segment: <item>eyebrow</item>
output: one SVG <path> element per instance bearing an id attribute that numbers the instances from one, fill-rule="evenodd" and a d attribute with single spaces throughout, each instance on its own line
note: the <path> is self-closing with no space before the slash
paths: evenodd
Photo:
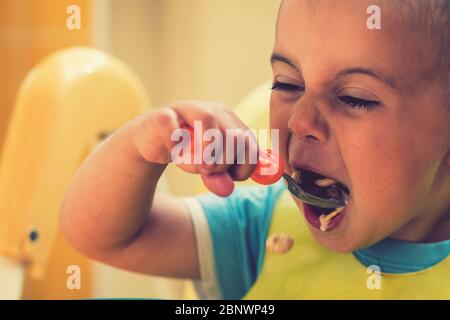
<path id="1" fill-rule="evenodd" d="M 392 88 L 396 88 L 396 83 L 393 77 L 386 75 L 384 75 L 370 68 L 360 67 L 355 67 L 353 68 L 349 68 L 342 70 L 336 74 L 335 78 L 338 78 L 342 76 L 353 74 L 363 74 L 368 76 L 374 79 L 382 82 Z"/>
<path id="2" fill-rule="evenodd" d="M 272 65 L 276 62 L 281 62 L 286 64 L 290 66 L 296 70 L 300 72 L 300 68 L 288 58 L 278 53 L 273 52 L 271 56 L 270 61 Z"/>
<path id="3" fill-rule="evenodd" d="M 351 68 L 347 68 L 340 71 L 335 75 L 334 79 L 344 76 L 354 74 L 363 74 L 368 76 L 374 79 L 382 82 L 392 88 L 396 88 L 396 83 L 393 77 L 386 75 L 380 73 L 373 69 L 364 67 L 353 67 Z M 290 66 L 296 70 L 296 71 L 300 72 L 300 68 L 292 61 L 288 58 L 278 53 L 273 52 L 271 56 L 270 61 L 272 65 L 276 62 L 281 62 L 286 64 Z"/>

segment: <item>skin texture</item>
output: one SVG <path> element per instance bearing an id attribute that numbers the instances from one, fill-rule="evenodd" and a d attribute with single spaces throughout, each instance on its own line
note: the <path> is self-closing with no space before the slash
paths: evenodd
<path id="1" fill-rule="evenodd" d="M 338 1 L 309 1 L 285 0 L 280 8 L 274 52 L 286 57 L 295 67 L 278 60 L 273 62 L 274 81 L 291 84 L 296 90 L 273 92 L 271 99 L 271 127 L 280 129 L 280 145 L 284 159 L 290 164 L 287 169 L 292 172 L 294 166 L 309 166 L 345 184 L 350 190 L 351 197 L 345 218 L 337 228 L 325 233 L 311 227 L 311 231 L 317 240 L 332 250 L 346 252 L 370 245 L 388 236 L 407 241 L 435 241 L 450 239 L 450 113 L 443 103 L 445 89 L 437 79 L 431 81 L 422 77 L 433 64 L 430 60 L 426 39 L 416 43 L 417 34 L 408 36 L 411 20 L 396 21 L 395 11 L 385 2 L 381 2 L 383 26 L 381 30 L 366 29 L 366 9 L 370 3 L 363 1 Z M 344 95 L 378 102 L 377 106 L 369 110 L 357 108 L 342 101 Z M 336 76 L 340 71 L 349 68 L 369 68 L 381 75 L 388 84 L 365 74 L 356 73 Z"/>

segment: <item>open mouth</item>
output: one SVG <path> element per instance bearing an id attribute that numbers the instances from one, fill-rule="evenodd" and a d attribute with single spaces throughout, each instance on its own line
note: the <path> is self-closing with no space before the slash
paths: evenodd
<path id="1" fill-rule="evenodd" d="M 349 189 L 343 184 L 333 179 L 308 170 L 296 170 L 291 176 L 301 189 L 315 196 L 325 199 L 341 200 L 348 199 L 350 195 Z M 344 217 L 346 212 L 346 206 L 334 208 L 324 208 L 316 206 L 303 202 L 305 216 L 308 222 L 314 227 L 324 232 L 329 231 L 337 227 Z"/>

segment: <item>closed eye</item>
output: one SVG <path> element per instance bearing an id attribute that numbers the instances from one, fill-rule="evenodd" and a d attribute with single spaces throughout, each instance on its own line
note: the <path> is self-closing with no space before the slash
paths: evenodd
<path id="1" fill-rule="evenodd" d="M 338 99 L 347 106 L 351 108 L 358 109 L 364 109 L 369 110 L 373 109 L 378 106 L 379 106 L 379 102 L 374 100 L 368 100 L 346 95 L 347 96 L 339 96 Z M 305 90 L 304 86 L 300 86 L 287 83 L 279 82 L 274 82 L 272 85 L 271 90 L 276 91 L 294 92 L 299 91 L 303 91 Z"/>
<path id="2" fill-rule="evenodd" d="M 278 82 L 274 82 L 272 85 L 271 90 L 276 91 L 285 91 L 290 92 L 301 91 L 305 90 L 303 86 L 299 86 L 287 83 Z"/>
<path id="3" fill-rule="evenodd" d="M 356 109 L 360 108 L 365 109 L 372 109 L 378 106 L 379 102 L 372 100 L 368 100 L 354 97 L 350 96 L 340 96 L 338 99 L 343 103 L 352 108 L 356 108 Z"/>

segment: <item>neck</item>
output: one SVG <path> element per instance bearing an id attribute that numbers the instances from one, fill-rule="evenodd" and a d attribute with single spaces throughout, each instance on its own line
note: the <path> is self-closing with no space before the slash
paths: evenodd
<path id="1" fill-rule="evenodd" d="M 450 240 L 450 207 L 449 207 L 437 214 L 426 214 L 422 216 L 427 218 L 422 218 L 414 219 L 391 235 L 391 238 L 400 240 L 416 242 L 436 242 Z M 434 217 L 434 219 L 430 219 L 430 217 Z"/>

